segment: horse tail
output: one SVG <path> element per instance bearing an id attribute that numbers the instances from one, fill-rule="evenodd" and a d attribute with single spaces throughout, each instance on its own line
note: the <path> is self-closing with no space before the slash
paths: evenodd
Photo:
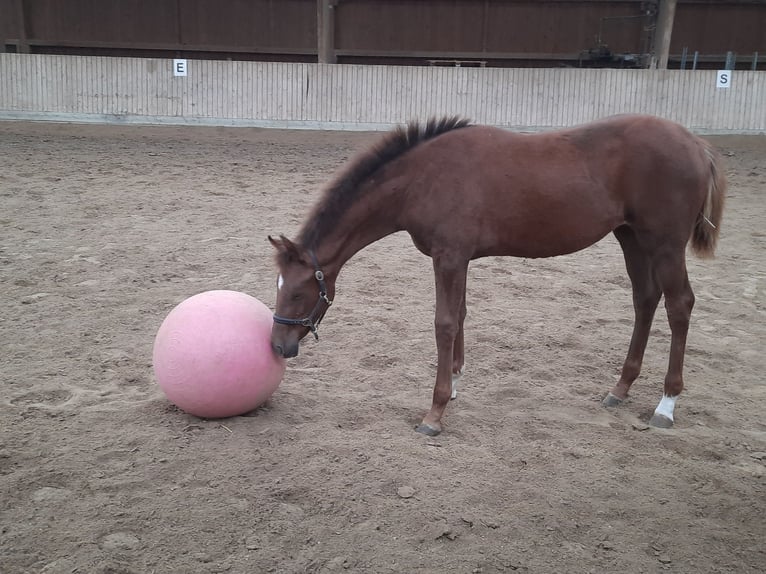
<path id="1" fill-rule="evenodd" d="M 703 142 L 705 157 L 709 163 L 708 185 L 707 194 L 704 203 L 695 223 L 692 234 L 691 243 L 692 249 L 697 256 L 704 258 L 713 257 L 719 233 L 726 193 L 727 184 L 720 155 L 716 151 L 708 142 Z"/>

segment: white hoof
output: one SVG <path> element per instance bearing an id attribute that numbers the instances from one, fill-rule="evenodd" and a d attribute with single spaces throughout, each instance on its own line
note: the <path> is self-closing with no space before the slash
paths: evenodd
<path id="1" fill-rule="evenodd" d="M 664 394 L 661 400 L 654 412 L 653 421 L 667 421 L 664 425 L 658 424 L 652 426 L 658 426 L 662 428 L 668 428 L 673 425 L 674 419 L 674 412 L 675 404 L 679 396 L 671 397 Z"/>

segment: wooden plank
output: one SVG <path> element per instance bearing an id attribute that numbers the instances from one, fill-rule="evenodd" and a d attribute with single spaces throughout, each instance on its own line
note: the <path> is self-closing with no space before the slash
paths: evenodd
<path id="1" fill-rule="evenodd" d="M 113 49 L 128 50 L 144 50 L 178 52 L 176 51 L 193 52 L 206 52 L 266 54 L 306 55 L 316 55 L 316 50 L 308 49 L 253 45 L 253 46 L 218 45 L 196 44 L 158 43 L 103 42 L 99 41 L 80 41 L 76 42 L 49 40 L 31 38 L 26 40 L 29 46 L 48 47 L 73 48 Z M 8 42 L 18 43 L 20 40 L 9 40 Z"/>

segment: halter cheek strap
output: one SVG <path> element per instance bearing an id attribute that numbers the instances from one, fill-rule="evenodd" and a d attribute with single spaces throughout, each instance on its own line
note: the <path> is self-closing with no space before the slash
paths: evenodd
<path id="1" fill-rule="evenodd" d="M 307 317 L 300 319 L 293 319 L 279 316 L 275 313 L 272 318 L 275 323 L 292 326 L 302 326 L 308 328 L 318 341 L 318 327 L 327 310 L 332 305 L 333 301 L 329 299 L 327 292 L 328 292 L 323 272 L 319 268 L 318 262 L 313 250 L 310 255 L 315 268 L 314 276 L 319 285 L 319 298 L 311 312 Z"/>

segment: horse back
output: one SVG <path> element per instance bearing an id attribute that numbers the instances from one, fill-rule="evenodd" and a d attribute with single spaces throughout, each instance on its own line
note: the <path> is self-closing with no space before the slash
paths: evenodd
<path id="1" fill-rule="evenodd" d="M 474 126 L 441 135 L 408 153 L 400 169 L 408 173 L 402 227 L 408 230 L 424 252 L 432 251 L 429 246 L 454 244 L 471 257 L 490 255 L 513 255 L 527 257 L 545 257 L 577 251 L 591 245 L 623 223 L 638 227 L 679 228 L 679 218 L 687 240 L 704 197 L 707 174 L 703 142 L 679 125 L 656 117 L 625 115 L 603 120 L 575 128 L 534 134 L 521 134 L 486 126 Z"/>

